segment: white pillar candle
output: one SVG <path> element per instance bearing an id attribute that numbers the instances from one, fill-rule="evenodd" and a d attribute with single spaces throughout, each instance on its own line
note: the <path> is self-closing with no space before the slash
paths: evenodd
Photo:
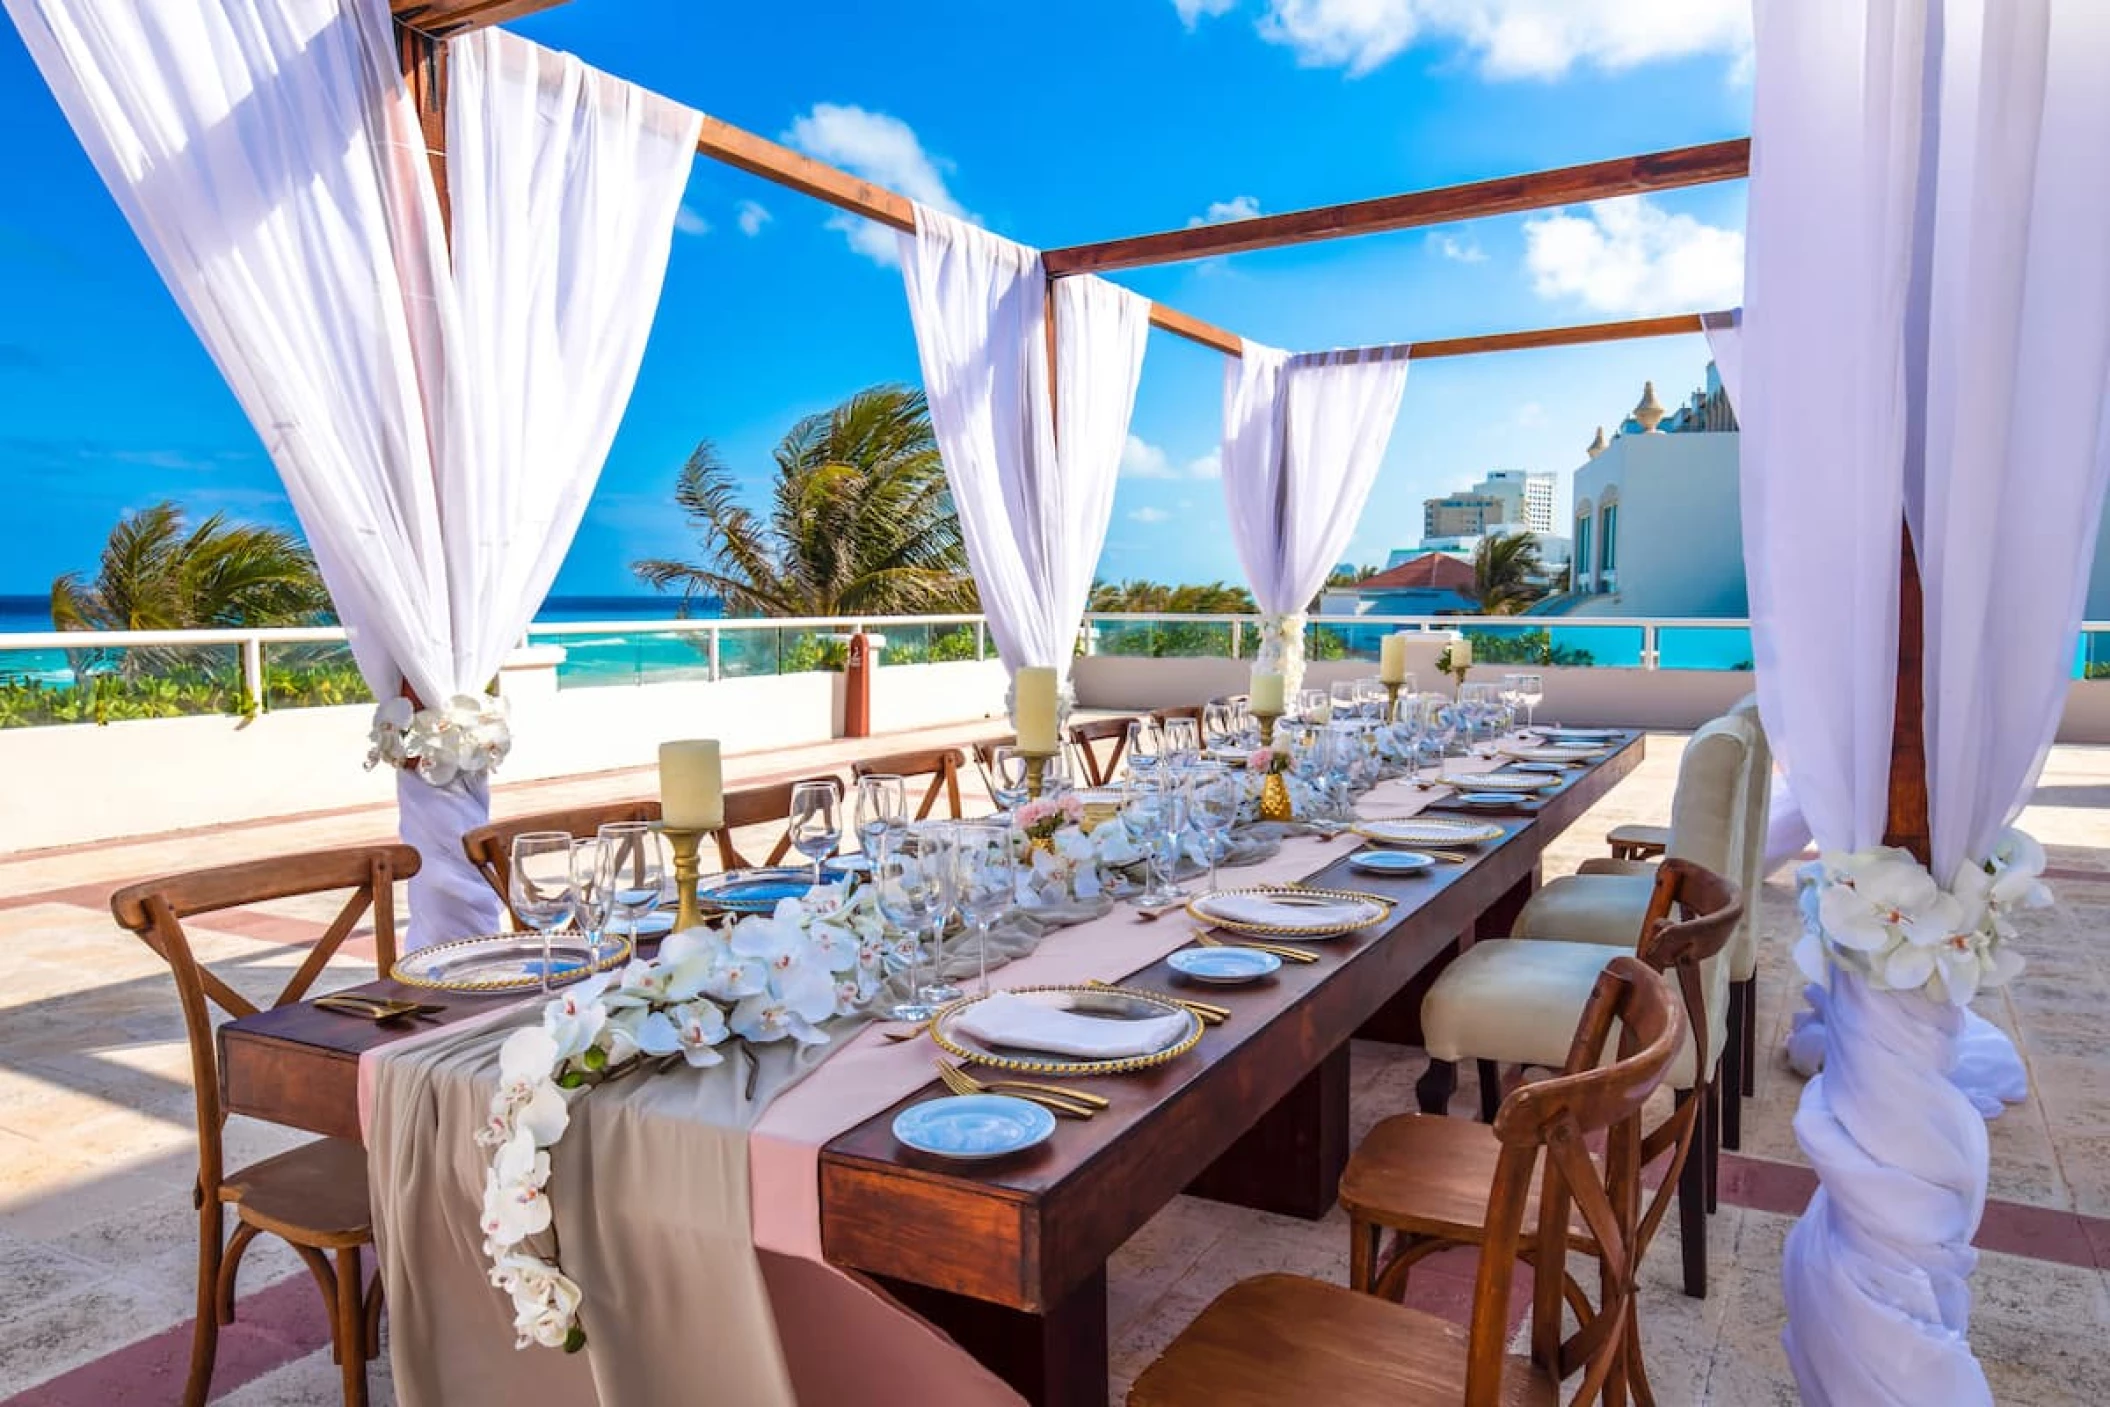
<path id="1" fill-rule="evenodd" d="M 1380 681 L 1386 684 L 1401 684 L 1405 681 L 1408 637 L 1404 632 L 1395 632 L 1381 640 Z"/>
<path id="2" fill-rule="evenodd" d="M 1059 750 L 1058 731 L 1058 671 L 1052 667 L 1025 666 L 1018 669 L 1014 677 L 1014 718 L 1018 748 L 1027 753 L 1053 754 Z"/>
<path id="3" fill-rule="evenodd" d="M 1453 671 L 1469 668 L 1473 662 L 1473 649 L 1470 639 L 1462 634 L 1453 639 L 1449 648 L 1450 658 Z"/>
<path id="4" fill-rule="evenodd" d="M 1285 692 L 1284 676 L 1279 672 L 1256 669 L 1251 673 L 1249 687 L 1249 710 L 1254 713 L 1279 715 L 1284 712 Z"/>
<path id="5" fill-rule="evenodd" d="M 723 826 L 724 814 L 721 751 L 718 740 L 687 740 L 662 743 L 658 752 L 663 825 L 676 830 L 716 830 Z"/>

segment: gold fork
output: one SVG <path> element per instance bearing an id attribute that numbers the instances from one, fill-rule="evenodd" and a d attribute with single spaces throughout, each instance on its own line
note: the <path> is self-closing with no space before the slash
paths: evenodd
<path id="1" fill-rule="evenodd" d="M 1019 1081 L 981 1081 L 963 1069 L 943 1060 L 934 1061 L 942 1083 L 956 1095 L 1010 1093 L 1040 1104 L 1059 1115 L 1085 1120 L 1111 1103 L 1098 1095 Z"/>
<path id="2" fill-rule="evenodd" d="M 1243 947 L 1270 953 L 1287 961 L 1313 963 L 1319 960 L 1318 955 L 1305 949 L 1283 946 L 1245 939 L 1223 940 L 1204 932 L 1197 931 L 1195 941 L 1202 946 L 1219 947 Z"/>

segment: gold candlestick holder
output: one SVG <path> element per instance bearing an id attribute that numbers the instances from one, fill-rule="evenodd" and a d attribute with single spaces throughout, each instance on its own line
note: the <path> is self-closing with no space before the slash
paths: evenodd
<path id="1" fill-rule="evenodd" d="M 661 826 L 673 853 L 674 869 L 677 892 L 677 913 L 673 931 L 681 932 L 702 926 L 703 920 L 697 900 L 697 890 L 700 877 L 699 848 L 702 840 L 709 832 L 699 829 L 678 828 Z"/>
<path id="2" fill-rule="evenodd" d="M 1056 753 L 1020 750 L 1026 763 L 1026 786 L 1029 799 L 1039 799 L 1043 794 L 1047 764 Z"/>
<path id="3" fill-rule="evenodd" d="M 1261 747 L 1273 747 L 1276 721 L 1283 715 L 1273 712 L 1256 712 L 1253 715 L 1258 723 Z"/>

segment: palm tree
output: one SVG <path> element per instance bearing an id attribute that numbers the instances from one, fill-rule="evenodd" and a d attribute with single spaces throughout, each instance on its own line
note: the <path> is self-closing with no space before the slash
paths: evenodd
<path id="1" fill-rule="evenodd" d="M 1548 588 L 1536 538 L 1525 532 L 1482 538 L 1474 554 L 1475 595 L 1484 614 L 1495 615 L 1519 614 L 1546 595 Z"/>
<path id="2" fill-rule="evenodd" d="M 737 481 L 711 441 L 700 442 L 679 473 L 675 499 L 698 534 L 698 560 L 648 559 L 633 563 L 634 573 L 658 590 L 680 589 L 685 607 L 699 596 L 715 596 L 736 614 L 779 616 L 879 615 L 971 611 L 977 600 L 955 507 L 951 499 L 922 392 L 897 385 L 865 389 L 832 410 L 801 419 L 775 448 L 776 477 L 766 520 L 739 502 Z"/>
<path id="3" fill-rule="evenodd" d="M 215 513 L 192 527 L 179 504 L 165 501 L 124 515 L 110 533 L 92 583 L 76 572 L 55 579 L 51 592 L 52 621 L 58 630 L 168 630 L 313 624 L 327 618 L 331 603 L 309 549 L 296 533 L 273 527 L 229 522 Z M 128 676 L 184 662 L 193 651 L 122 650 L 117 669 Z"/>
<path id="4" fill-rule="evenodd" d="M 1090 611 L 1104 613 L 1249 614 L 1257 610 L 1249 590 L 1219 581 L 1172 586 L 1142 578 L 1119 583 L 1095 582 L 1089 602 Z"/>

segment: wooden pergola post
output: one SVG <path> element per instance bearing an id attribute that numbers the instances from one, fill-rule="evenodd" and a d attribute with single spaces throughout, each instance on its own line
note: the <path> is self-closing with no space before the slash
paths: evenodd
<path id="1" fill-rule="evenodd" d="M 1924 726 L 1924 594 L 1909 524 L 1901 524 L 1901 549 L 1898 610 L 1897 673 L 1895 688 L 1886 827 L 1882 843 L 1907 849 L 1923 866 L 1931 864 L 1930 799 L 1926 766 Z"/>

